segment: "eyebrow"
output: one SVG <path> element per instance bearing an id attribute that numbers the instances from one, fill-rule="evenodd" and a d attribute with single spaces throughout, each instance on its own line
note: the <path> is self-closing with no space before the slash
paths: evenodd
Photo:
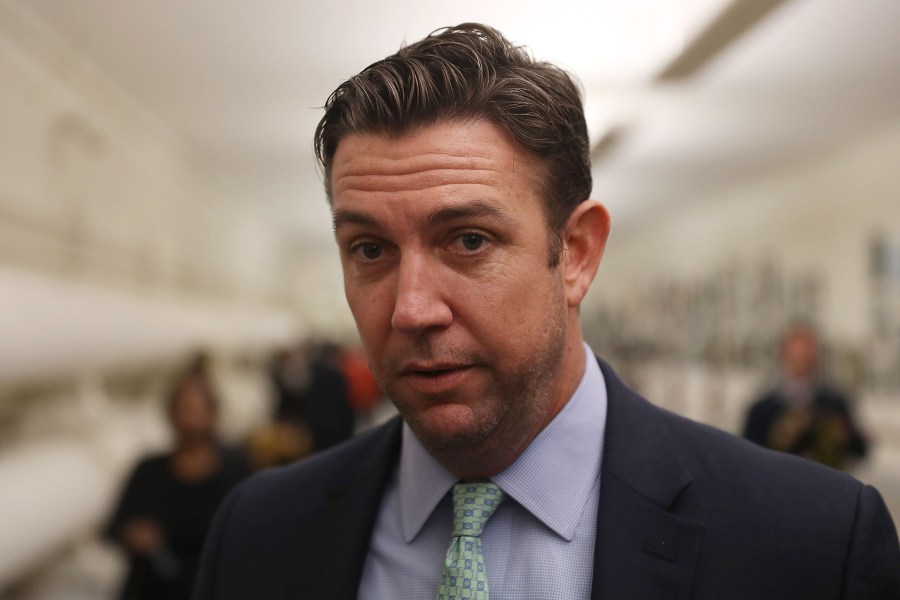
<path id="1" fill-rule="evenodd" d="M 477 200 L 466 203 L 442 208 L 432 213 L 425 219 L 424 227 L 430 227 L 456 220 L 470 218 L 488 218 L 502 223 L 509 226 L 515 225 L 515 219 L 506 212 L 493 205 L 481 200 Z M 333 209 L 333 230 L 337 231 L 340 227 L 348 225 L 357 225 L 381 229 L 382 225 L 378 220 L 362 212 L 345 209 Z"/>
<path id="2" fill-rule="evenodd" d="M 361 212 L 343 209 L 334 209 L 332 218 L 333 222 L 333 230 L 337 231 L 339 227 L 352 224 L 371 227 L 381 228 L 380 223 L 375 219 Z"/>
<path id="3" fill-rule="evenodd" d="M 426 226 L 433 226 L 446 222 L 460 219 L 477 217 L 482 218 L 489 218 L 511 226 L 515 224 L 515 219 L 506 212 L 495 206 L 483 201 L 478 200 L 459 205 L 443 208 L 429 215 L 426 221 Z"/>

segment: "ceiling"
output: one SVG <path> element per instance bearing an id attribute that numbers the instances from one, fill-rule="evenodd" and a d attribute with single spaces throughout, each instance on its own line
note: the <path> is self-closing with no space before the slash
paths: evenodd
<path id="1" fill-rule="evenodd" d="M 619 225 L 638 222 L 647 210 L 703 196 L 798 161 L 859 136 L 900 115 L 900 3 L 896 0 L 598 0 L 458 0 L 452 3 L 427 0 L 316 2 L 301 0 L 164 2 L 159 0 L 12 0 L 34 14 L 185 140 L 218 172 L 246 192 L 247 207 L 313 245 L 330 237 L 330 223 L 312 154 L 312 134 L 330 90 L 370 63 L 442 26 L 468 21 L 489 22 L 515 41 L 529 45 L 537 57 L 559 63 L 576 73 L 585 86 L 588 121 L 596 144 L 595 196 L 605 201 Z"/>

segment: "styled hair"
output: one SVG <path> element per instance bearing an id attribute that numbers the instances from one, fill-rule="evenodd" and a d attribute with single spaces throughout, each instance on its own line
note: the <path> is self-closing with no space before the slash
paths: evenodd
<path id="1" fill-rule="evenodd" d="M 315 131 L 315 153 L 324 177 L 326 193 L 332 203 L 331 166 L 338 144 L 347 134 L 366 133 L 400 136 L 421 127 L 447 121 L 485 119 L 507 132 L 519 146 L 536 157 L 544 172 L 537 173 L 550 233 L 550 265 L 558 264 L 562 246 L 562 232 L 573 209 L 590 195 L 592 184 L 589 141 L 580 90 L 573 77 L 555 65 L 534 60 L 527 49 L 512 44 L 497 30 L 483 24 L 466 23 L 438 30 L 422 40 L 402 48 L 395 54 L 373 64 L 340 85 L 327 100 L 324 114 Z"/>

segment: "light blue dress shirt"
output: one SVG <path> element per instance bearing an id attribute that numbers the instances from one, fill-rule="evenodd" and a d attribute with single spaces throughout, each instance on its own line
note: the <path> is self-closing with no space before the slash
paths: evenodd
<path id="1" fill-rule="evenodd" d="M 602 374 L 590 348 L 585 344 L 585 371 L 579 386 L 560 412 L 511 465 L 491 479 L 509 495 L 488 522 L 482 536 L 491 600 L 573 600 L 590 598 L 601 464 L 607 405 L 606 387 Z M 433 600 L 442 575 L 443 561 L 452 534 L 452 507 L 449 492 L 457 479 L 433 459 L 404 424 L 400 462 L 385 492 L 362 575 L 359 598 L 365 600 Z"/>

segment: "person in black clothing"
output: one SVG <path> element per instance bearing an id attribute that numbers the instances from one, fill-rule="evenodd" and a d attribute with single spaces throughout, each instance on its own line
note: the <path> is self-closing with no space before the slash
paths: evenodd
<path id="1" fill-rule="evenodd" d="M 278 403 L 276 417 L 279 421 L 291 423 L 308 432 L 311 437 L 314 451 L 321 451 L 349 439 L 354 434 L 354 415 L 348 395 L 348 383 L 340 365 L 340 347 L 330 343 L 322 343 L 315 347 L 310 346 L 294 350 L 282 356 L 275 375 L 275 383 L 278 394 Z"/>
<path id="2" fill-rule="evenodd" d="M 340 365 L 340 348 L 332 343 L 325 342 L 319 345 L 311 358 L 311 382 L 303 407 L 307 421 L 310 425 L 316 450 L 320 451 L 338 444 L 352 437 L 354 430 L 354 415 L 348 396 L 348 383 Z"/>
<path id="3" fill-rule="evenodd" d="M 846 468 L 852 460 L 863 458 L 867 451 L 867 442 L 852 418 L 846 399 L 843 395 L 815 377 L 818 354 L 818 340 L 814 330 L 806 326 L 796 326 L 789 329 L 782 338 L 781 349 L 782 374 L 779 383 L 752 405 L 748 413 L 744 430 L 744 437 L 762 446 L 802 456 L 835 468 Z"/>
<path id="4" fill-rule="evenodd" d="M 190 595 L 207 531 L 216 509 L 229 490 L 248 473 L 241 455 L 218 444 L 215 432 L 217 403 L 208 383 L 201 377 L 194 375 L 178 381 L 169 398 L 168 414 L 175 436 L 175 447 L 171 452 L 143 459 L 132 472 L 105 533 L 128 554 L 129 571 L 119 597 L 123 600 L 187 600 Z"/>

